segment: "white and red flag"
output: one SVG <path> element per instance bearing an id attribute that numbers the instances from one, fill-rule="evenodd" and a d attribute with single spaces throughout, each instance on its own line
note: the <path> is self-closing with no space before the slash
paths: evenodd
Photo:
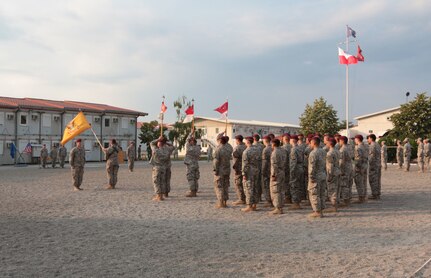
<path id="1" fill-rule="evenodd" d="M 188 107 L 185 111 L 186 116 L 183 121 L 183 123 L 188 123 L 193 121 L 194 117 L 194 106 L 192 103 L 192 105 Z"/>
<path id="2" fill-rule="evenodd" d="M 345 51 L 340 48 L 338 48 L 339 56 L 339 63 L 342 64 L 347 64 L 345 65 L 353 64 L 357 64 L 358 60 L 358 58 L 354 56 L 344 52 Z"/>
<path id="3" fill-rule="evenodd" d="M 167 107 L 164 102 L 163 100 L 162 102 L 161 109 L 161 113 L 165 113 L 167 111 Z"/>
<path id="4" fill-rule="evenodd" d="M 363 62 L 364 62 L 364 56 L 362 54 L 362 50 L 358 44 L 357 49 L 358 47 L 357 51 L 357 55 L 356 57 L 358 61 Z"/>
<path id="5" fill-rule="evenodd" d="M 222 114 L 222 118 L 227 119 L 228 107 L 228 101 L 226 101 L 226 102 L 222 104 L 222 105 L 215 109 L 215 111 L 220 112 L 218 113 Z"/>

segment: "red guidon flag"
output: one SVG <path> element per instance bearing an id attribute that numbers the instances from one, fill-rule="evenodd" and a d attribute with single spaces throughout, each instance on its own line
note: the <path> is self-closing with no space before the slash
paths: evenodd
<path id="1" fill-rule="evenodd" d="M 358 44 L 357 55 L 356 57 L 358 61 L 363 62 L 364 62 L 364 56 L 362 54 L 362 50 Z"/>
<path id="2" fill-rule="evenodd" d="M 194 115 L 194 105 L 192 105 L 188 107 L 185 111 L 186 116 L 183 121 L 183 123 L 188 123 L 193 121 Z"/>
<path id="3" fill-rule="evenodd" d="M 167 111 L 167 107 L 164 102 L 163 100 L 161 107 L 161 113 L 165 113 Z"/>
<path id="4" fill-rule="evenodd" d="M 340 48 L 338 48 L 339 54 L 339 63 L 341 64 L 345 64 L 347 65 L 352 64 L 357 64 L 358 60 L 357 57 L 354 56 L 346 53 Z"/>
<path id="5" fill-rule="evenodd" d="M 221 114 L 222 114 L 222 118 L 226 119 L 227 118 L 228 108 L 228 101 L 227 101 L 219 107 L 214 110 L 218 112 Z"/>

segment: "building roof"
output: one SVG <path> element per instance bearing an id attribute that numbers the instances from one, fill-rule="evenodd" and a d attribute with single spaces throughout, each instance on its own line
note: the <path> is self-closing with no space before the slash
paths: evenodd
<path id="1" fill-rule="evenodd" d="M 261 126 L 282 127 L 287 127 L 298 128 L 301 126 L 287 123 L 284 123 L 270 122 L 251 120 L 240 120 L 228 119 L 228 124 L 239 124 L 248 125 Z M 225 120 L 214 118 L 196 116 L 195 119 L 196 120 L 200 119 L 205 120 L 213 121 L 223 123 L 225 123 Z"/>
<path id="2" fill-rule="evenodd" d="M 388 109 L 381 111 L 375 112 L 373 113 L 360 116 L 353 118 L 356 120 L 358 120 L 375 116 L 392 112 L 397 112 L 395 111 L 400 110 L 400 106 L 397 107 Z"/>
<path id="3" fill-rule="evenodd" d="M 4 97 L 0 96 L 0 108 L 21 109 L 28 109 L 56 111 L 78 111 L 98 113 L 113 113 L 129 115 L 140 116 L 144 116 L 148 115 L 147 113 L 128 109 L 121 108 L 104 104 L 89 103 L 76 101 L 67 101 L 69 100 L 61 101 L 51 100 L 31 98 L 18 98 Z"/>

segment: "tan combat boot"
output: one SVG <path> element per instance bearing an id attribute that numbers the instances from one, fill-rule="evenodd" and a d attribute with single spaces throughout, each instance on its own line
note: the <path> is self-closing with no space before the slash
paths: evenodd
<path id="1" fill-rule="evenodd" d="M 220 201 L 218 201 L 215 206 L 216 209 L 219 209 L 223 207 L 222 202 Z"/>
<path id="2" fill-rule="evenodd" d="M 273 208 L 274 207 L 272 203 L 273 202 L 266 202 L 263 207 L 268 208 Z"/>
<path id="3" fill-rule="evenodd" d="M 253 209 L 251 205 L 247 205 L 246 208 L 241 209 L 242 212 L 249 212 L 253 211 Z"/>
<path id="4" fill-rule="evenodd" d="M 105 188 L 109 190 L 111 189 L 115 189 L 115 187 L 111 185 L 109 185 Z"/>
<path id="5" fill-rule="evenodd" d="M 291 207 L 288 209 L 293 210 L 298 210 L 302 209 L 299 203 L 293 203 Z"/>
<path id="6" fill-rule="evenodd" d="M 187 195 L 186 193 L 186 197 L 197 197 L 196 191 L 190 191 Z"/>
<path id="7" fill-rule="evenodd" d="M 316 211 L 308 215 L 308 217 L 313 218 L 322 218 L 323 216 L 322 212 L 320 211 Z"/>
<path id="8" fill-rule="evenodd" d="M 238 200 L 234 202 L 233 201 L 232 205 L 244 205 L 245 203 L 246 202 L 242 200 Z"/>
<path id="9" fill-rule="evenodd" d="M 223 208 L 227 208 L 227 201 L 225 200 L 223 201 L 222 202 L 222 206 Z"/>
<path id="10" fill-rule="evenodd" d="M 257 211 L 258 209 L 257 208 L 257 204 L 253 204 L 252 206 L 251 204 L 251 207 L 253 211 Z"/>
<path id="11" fill-rule="evenodd" d="M 284 213 L 282 209 L 283 208 L 276 208 L 270 212 L 270 214 L 275 215 L 283 214 Z"/>
<path id="12" fill-rule="evenodd" d="M 359 197 L 357 201 L 353 202 L 356 204 L 361 204 L 365 203 L 365 197 Z"/>
<path id="13" fill-rule="evenodd" d="M 168 197 L 169 193 L 165 193 L 164 196 L 166 198 L 170 197 L 169 196 Z"/>
<path id="14" fill-rule="evenodd" d="M 151 199 L 154 201 L 162 201 L 161 197 L 160 199 L 161 194 L 157 194 Z"/>

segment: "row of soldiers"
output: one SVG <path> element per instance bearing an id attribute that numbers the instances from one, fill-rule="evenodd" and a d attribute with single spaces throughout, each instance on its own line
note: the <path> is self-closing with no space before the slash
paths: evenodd
<path id="1" fill-rule="evenodd" d="M 41 167 L 46 168 L 48 157 L 51 158 L 51 162 L 52 168 L 56 168 L 57 161 L 57 157 L 58 157 L 59 163 L 61 168 L 64 168 L 66 158 L 67 154 L 67 149 L 62 145 L 61 144 L 59 148 L 54 144 L 49 153 L 45 143 L 44 143 L 40 152 L 40 157 Z"/>
<path id="2" fill-rule="evenodd" d="M 417 161 L 419 168 L 419 172 L 425 172 L 425 166 L 429 172 L 431 169 L 431 144 L 429 139 L 418 138 L 416 141 L 418 146 L 417 151 Z M 405 138 L 402 143 L 401 140 L 397 140 L 397 145 L 396 156 L 399 169 L 405 167 L 404 170 L 408 172 L 410 169 L 412 150 L 411 144 L 409 142 L 409 138 Z"/>
<path id="3" fill-rule="evenodd" d="M 322 217 L 327 197 L 332 207 L 325 211 L 330 212 L 335 212 L 339 206 L 349 206 L 352 198 L 352 186 L 354 181 L 359 198 L 358 203 L 365 203 L 367 196 L 367 179 L 372 192 L 370 199 L 380 199 L 381 191 L 381 150 L 374 134 L 367 136 L 368 146 L 363 143 L 364 138 L 360 135 L 354 137 L 355 145 L 348 144 L 349 140 L 344 136 L 338 136 L 332 137 L 326 134 L 322 143 L 319 135 L 308 135 L 305 141 L 303 134 L 297 135 L 283 134 L 282 142 L 271 134 L 263 138 L 263 145 L 258 134 L 244 139 L 242 135 L 235 136 L 236 144 L 235 150 L 228 142 L 230 138 L 221 134 L 217 138 L 218 145 L 215 151 L 213 164 L 215 180 L 215 188 L 217 199 L 217 208 L 223 208 L 227 206 L 230 171 L 230 160 L 233 159 L 233 166 L 237 199 L 233 205 L 247 205 L 242 211 L 247 212 L 256 211 L 258 203 L 263 199 L 265 207 L 273 207 L 272 214 L 282 214 L 284 203 L 291 204 L 290 210 L 301 209 L 301 202 L 310 202 L 314 212 L 309 216 L 314 217 Z"/>

